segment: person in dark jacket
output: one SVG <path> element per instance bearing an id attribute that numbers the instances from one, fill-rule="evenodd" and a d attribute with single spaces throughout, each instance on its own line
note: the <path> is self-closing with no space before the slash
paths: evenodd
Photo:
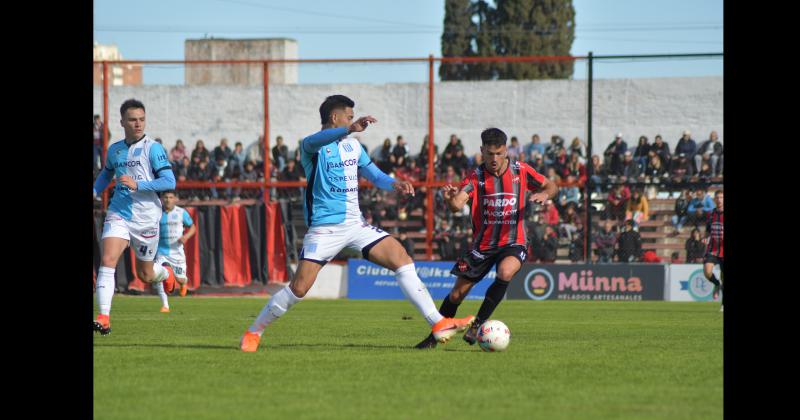
<path id="1" fill-rule="evenodd" d="M 686 258 L 686 263 L 702 263 L 705 254 L 706 246 L 703 242 L 699 228 L 694 228 L 691 233 L 691 237 L 685 242 Z"/>
<path id="2" fill-rule="evenodd" d="M 639 260 L 642 255 L 642 244 L 641 237 L 638 231 L 635 230 L 633 220 L 627 220 L 624 224 L 624 231 L 619 236 L 618 241 L 617 256 L 619 262 L 634 262 Z"/>

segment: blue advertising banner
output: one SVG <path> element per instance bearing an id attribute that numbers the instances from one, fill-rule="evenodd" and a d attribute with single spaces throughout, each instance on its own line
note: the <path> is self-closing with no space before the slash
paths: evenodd
<path id="1" fill-rule="evenodd" d="M 354 299 L 403 300 L 406 299 L 396 280 L 395 272 L 362 259 L 349 259 L 348 264 L 348 287 L 347 298 Z M 455 284 L 456 278 L 450 272 L 455 262 L 437 262 L 415 262 L 416 271 L 421 280 L 425 284 L 434 300 L 442 300 L 450 291 Z M 465 299 L 472 300 L 482 300 L 489 285 L 493 282 L 496 275 L 494 267 L 485 277 L 483 281 L 476 284 Z"/>

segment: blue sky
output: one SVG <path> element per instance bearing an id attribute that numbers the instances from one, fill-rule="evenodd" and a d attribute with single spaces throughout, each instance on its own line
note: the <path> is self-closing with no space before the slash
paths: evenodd
<path id="1" fill-rule="evenodd" d="M 440 39 L 444 15 L 444 0 L 353 0 L 342 2 L 311 0 L 288 2 L 276 0 L 139 0 L 134 4 L 117 0 L 94 0 L 94 41 L 103 44 L 116 44 L 125 59 L 180 60 L 184 58 L 184 40 L 211 36 L 218 38 L 291 38 L 298 41 L 300 58 L 343 58 L 424 57 L 441 55 Z M 669 1 L 613 0 L 573 0 L 576 11 L 576 39 L 570 52 L 574 55 L 586 55 L 591 50 L 597 55 L 723 52 L 723 0 L 673 0 Z M 299 83 L 353 83 L 422 82 L 427 80 L 427 64 L 302 64 L 299 69 Z M 661 77 L 722 75 L 722 59 L 624 61 L 596 62 L 594 70 L 595 78 Z M 146 84 L 178 84 L 183 82 L 183 67 L 165 66 L 145 66 L 144 79 Z M 574 79 L 586 78 L 585 64 L 580 62 L 575 65 Z"/>

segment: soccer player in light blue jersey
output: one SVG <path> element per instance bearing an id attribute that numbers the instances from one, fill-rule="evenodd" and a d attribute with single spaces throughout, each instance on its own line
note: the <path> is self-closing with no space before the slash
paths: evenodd
<path id="1" fill-rule="evenodd" d="M 320 107 L 322 130 L 301 141 L 301 160 L 308 182 L 304 199 L 304 216 L 309 229 L 304 238 L 297 271 L 289 285 L 274 294 L 245 333 L 240 342 L 241 351 L 255 352 L 265 328 L 285 313 L 305 296 L 314 283 L 321 268 L 345 247 L 360 250 L 365 259 L 394 271 L 400 288 L 429 324 L 433 335 L 440 342 L 444 343 L 459 331 L 463 331 L 470 326 L 474 316 L 459 319 L 443 317 L 437 309 L 427 289 L 417 275 L 413 261 L 399 242 L 384 231 L 367 223 L 360 211 L 358 201 L 358 177 L 363 176 L 379 188 L 414 195 L 414 188 L 409 182 L 398 181 L 379 170 L 364 151 L 358 140 L 349 135 L 355 132 L 361 132 L 377 120 L 371 116 L 362 117 L 353 122 L 355 103 L 342 94 L 327 97 Z"/>
<path id="2" fill-rule="evenodd" d="M 174 275 L 169 267 L 154 264 L 159 237 L 159 222 L 161 218 L 161 203 L 157 192 L 175 189 L 175 179 L 164 147 L 145 134 L 145 107 L 139 100 L 129 99 L 124 102 L 120 109 L 122 126 L 126 137 L 111 145 L 108 150 L 104 168 L 94 183 L 94 193 L 95 197 L 107 187 L 113 178 L 117 180 L 104 224 L 101 240 L 102 259 L 97 278 L 96 290 L 99 313 L 93 324 L 94 331 L 106 336 L 111 331 L 109 315 L 115 287 L 115 269 L 122 253 L 130 244 L 136 258 L 136 274 L 141 280 L 151 283 L 164 281 L 166 289 L 171 292 L 174 287 Z"/>
<path id="3" fill-rule="evenodd" d="M 180 296 L 185 296 L 187 292 L 187 269 L 184 248 L 186 241 L 196 233 L 196 226 L 187 211 L 183 208 L 176 205 L 178 198 L 176 191 L 169 190 L 161 193 L 162 215 L 160 222 L 160 236 L 155 264 L 160 265 L 168 264 L 172 268 L 177 282 L 181 285 Z M 166 313 L 170 312 L 167 293 L 164 289 L 163 282 L 153 284 L 162 302 L 161 312 Z"/>

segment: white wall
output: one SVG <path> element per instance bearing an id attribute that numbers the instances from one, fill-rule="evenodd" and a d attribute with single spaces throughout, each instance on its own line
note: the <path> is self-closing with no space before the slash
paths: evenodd
<path id="1" fill-rule="evenodd" d="M 538 133 L 546 143 L 552 134 L 559 134 L 569 142 L 575 135 L 585 141 L 587 132 L 587 82 L 579 80 L 442 82 L 435 85 L 435 140 L 441 152 L 451 132 L 462 138 L 468 154 L 478 153 L 481 130 L 493 126 L 501 128 L 510 136 L 518 136 L 522 144 L 529 143 L 532 133 Z M 683 130 L 690 129 L 696 141 L 706 140 L 711 130 L 717 130 L 723 142 L 723 77 L 698 77 L 694 78 L 669 78 L 594 80 L 594 152 L 599 155 L 612 140 L 616 132 L 622 132 L 629 146 L 635 146 L 640 135 L 647 135 L 652 140 L 659 132 L 673 149 Z M 222 137 L 228 138 L 230 146 L 239 140 L 246 146 L 256 140 L 263 129 L 263 88 L 232 86 L 145 86 L 111 87 L 109 110 L 113 140 L 121 138 L 122 131 L 119 125 L 119 107 L 124 100 L 132 97 L 142 100 L 147 108 L 147 134 L 162 138 L 168 150 L 180 137 L 191 151 L 197 139 L 203 139 L 207 147 L 213 149 Z M 275 136 L 282 135 L 292 151 L 299 139 L 318 130 L 320 126 L 318 107 L 327 95 L 344 93 L 356 102 L 356 116 L 372 114 L 380 121 L 359 136 L 371 151 L 387 137 L 393 139 L 401 133 L 410 145 L 413 154 L 417 153 L 427 132 L 428 96 L 427 84 L 421 83 L 392 84 L 274 85 L 270 87 L 270 132 L 273 145 Z M 102 115 L 102 87 L 95 87 L 93 113 Z"/>

